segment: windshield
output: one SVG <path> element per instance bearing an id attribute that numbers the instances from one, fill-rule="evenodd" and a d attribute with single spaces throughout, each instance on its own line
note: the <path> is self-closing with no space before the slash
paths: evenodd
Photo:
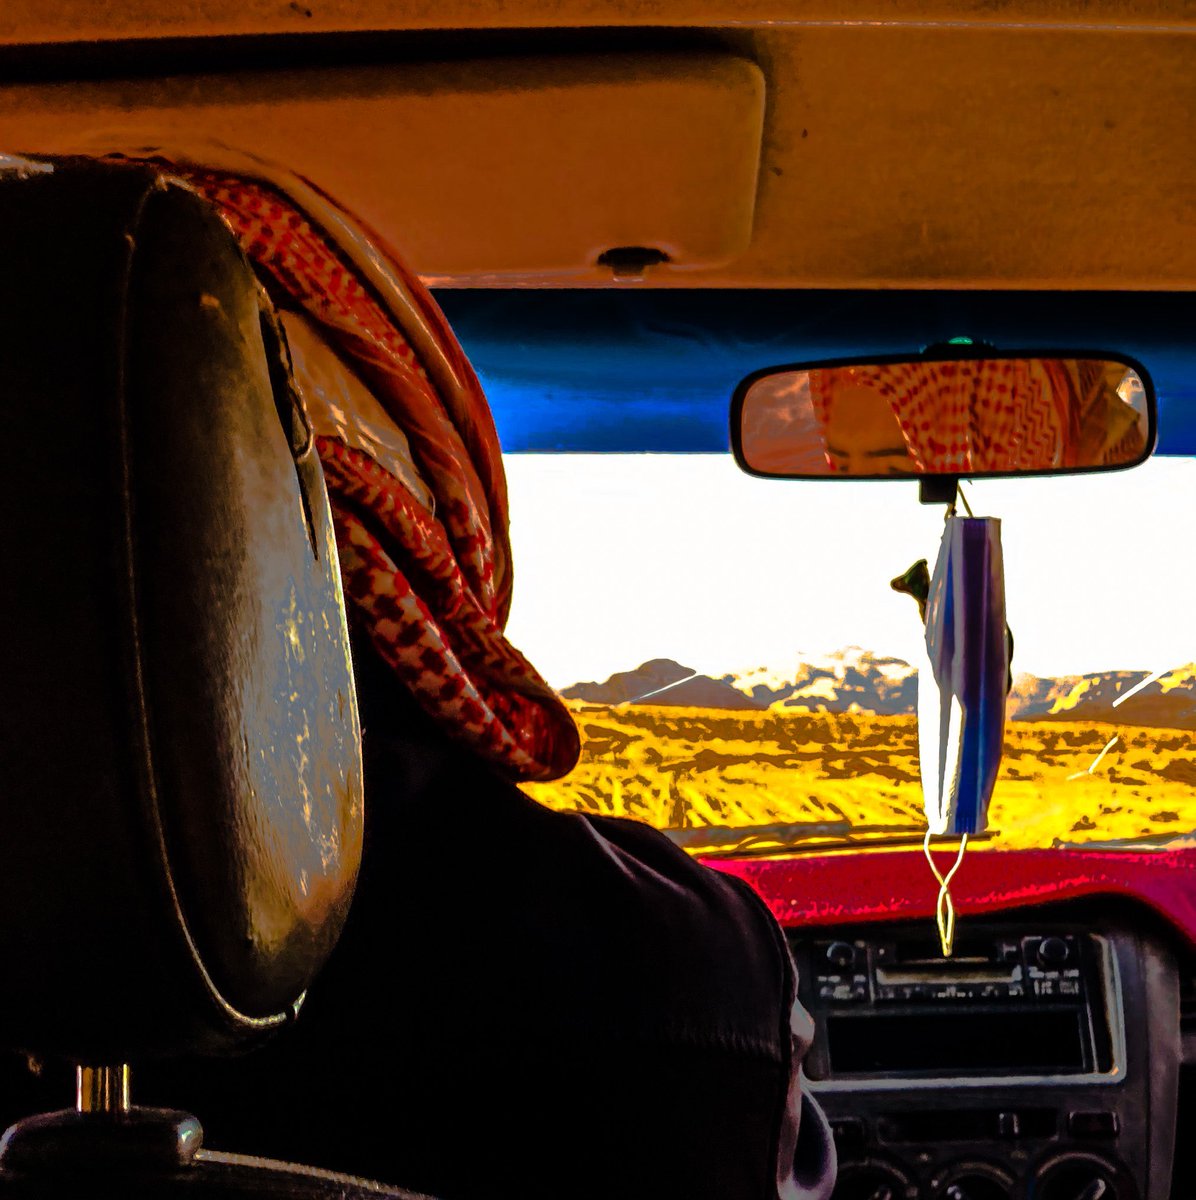
<path id="1" fill-rule="evenodd" d="M 509 635 L 572 705 L 584 739 L 583 761 L 566 780 L 527 789 L 549 807 L 633 817 L 667 830 L 693 852 L 760 852 L 886 846 L 920 840 L 926 828 L 918 771 L 916 667 L 924 633 L 915 602 L 888 585 L 920 557 L 934 561 L 943 524 L 943 508 L 918 504 L 916 485 L 905 483 L 797 483 L 753 479 L 739 472 L 729 455 L 544 454 L 507 456 L 517 585 Z M 1002 768 L 979 847 L 1163 846 L 1196 830 L 1196 624 L 1190 617 L 1196 570 L 1178 527 L 1196 508 L 1196 459 L 1156 458 L 1136 470 L 1100 476 L 990 481 L 964 486 L 973 511 L 1002 518 L 1008 616 L 1016 644 Z"/>

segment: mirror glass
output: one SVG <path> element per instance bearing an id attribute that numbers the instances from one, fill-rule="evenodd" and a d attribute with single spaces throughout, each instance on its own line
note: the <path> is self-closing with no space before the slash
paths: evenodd
<path id="1" fill-rule="evenodd" d="M 737 460 L 748 472 L 767 476 L 872 478 L 930 475 L 1011 475 L 1112 469 L 1139 463 L 1150 453 L 1154 430 L 1153 390 L 1142 368 L 1113 358 L 1038 358 L 993 356 L 777 369 L 753 374 L 738 388 L 733 406 L 733 442 Z"/>

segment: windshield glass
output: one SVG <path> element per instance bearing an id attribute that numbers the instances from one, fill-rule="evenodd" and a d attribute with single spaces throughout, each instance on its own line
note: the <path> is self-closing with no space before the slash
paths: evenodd
<path id="1" fill-rule="evenodd" d="M 798 483 L 753 479 L 739 472 L 729 455 L 540 454 L 507 456 L 517 585 L 509 635 L 571 703 L 584 738 L 583 760 L 566 780 L 527 789 L 549 807 L 632 817 L 665 829 L 695 853 L 882 847 L 921 839 L 926 826 L 919 780 L 916 717 L 917 663 L 924 633 L 915 602 L 888 586 L 919 558 L 936 559 L 944 509 L 920 504 L 910 483 Z M 1145 846 L 1167 844 L 1196 830 L 1196 623 L 1191 618 L 1196 569 L 1177 528 L 1196 508 L 1196 460 L 1158 457 L 1139 469 L 1100 476 L 987 481 L 964 487 L 973 511 L 1002 518 L 1008 617 L 1016 642 L 1003 762 L 981 847 Z"/>

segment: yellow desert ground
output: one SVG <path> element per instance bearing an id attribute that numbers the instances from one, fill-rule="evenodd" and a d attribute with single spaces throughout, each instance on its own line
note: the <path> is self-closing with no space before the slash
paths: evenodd
<path id="1" fill-rule="evenodd" d="M 571 706 L 584 736 L 583 760 L 566 780 L 525 787 L 536 800 L 552 808 L 629 817 L 680 831 L 679 839 L 690 851 L 725 849 L 746 838 L 751 849 L 767 852 L 770 846 L 828 846 L 844 840 L 890 844 L 924 832 L 915 717 L 620 705 L 611 707 L 574 702 Z M 1004 757 L 989 816 L 991 836 L 976 845 L 1019 848 L 1127 840 L 1151 842 L 1196 831 L 1196 749 L 1191 730 L 1058 721 L 1007 722 Z"/>

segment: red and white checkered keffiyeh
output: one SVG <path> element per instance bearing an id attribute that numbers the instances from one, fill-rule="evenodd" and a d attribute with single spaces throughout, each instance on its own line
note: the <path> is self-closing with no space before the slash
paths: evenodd
<path id="1" fill-rule="evenodd" d="M 323 226 L 277 183 L 155 156 L 153 161 L 210 200 L 233 231 L 279 310 L 301 313 L 407 437 L 416 470 L 434 499 L 429 507 L 381 462 L 334 436 L 317 437 L 335 522 L 346 601 L 382 657 L 428 713 L 450 732 L 515 779 L 548 780 L 571 770 L 580 752 L 576 724 L 558 697 L 502 633 L 512 596 L 505 479 L 497 436 L 484 394 L 463 352 L 429 293 L 389 248 L 305 180 L 304 194 L 319 197 Z M 401 329 L 395 304 L 386 302 L 361 264 L 361 246 L 401 288 L 411 330 Z M 347 226 L 355 234 L 356 256 L 345 249 L 342 232 Z M 434 376 L 414 347 L 421 344 L 435 360 Z"/>
<path id="2" fill-rule="evenodd" d="M 1066 466 L 1079 438 L 1075 384 L 1064 369 L 1054 371 L 1042 360 L 963 359 L 945 362 L 912 362 L 862 368 L 841 367 L 811 373 L 811 398 L 816 415 L 825 429 L 837 390 L 853 384 L 869 386 L 889 403 L 899 424 L 908 449 L 919 470 L 948 474 Z"/>

